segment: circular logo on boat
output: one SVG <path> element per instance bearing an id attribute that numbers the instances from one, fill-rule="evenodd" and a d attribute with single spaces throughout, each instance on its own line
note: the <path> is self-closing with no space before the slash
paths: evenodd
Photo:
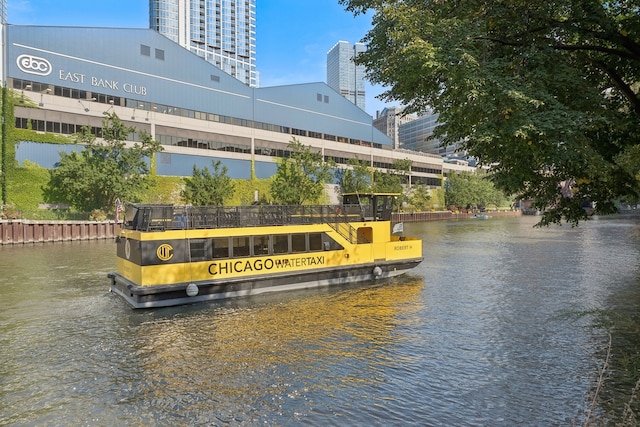
<path id="1" fill-rule="evenodd" d="M 161 244 L 157 249 L 156 253 L 158 258 L 163 261 L 167 261 L 171 259 L 173 256 L 173 247 L 169 244 Z"/>

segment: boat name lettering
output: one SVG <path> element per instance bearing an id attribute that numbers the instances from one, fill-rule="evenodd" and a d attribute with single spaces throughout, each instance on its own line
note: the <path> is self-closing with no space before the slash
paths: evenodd
<path id="1" fill-rule="evenodd" d="M 324 256 L 309 256 L 311 257 L 275 259 L 268 258 L 266 259 L 242 260 L 219 262 L 209 264 L 208 271 L 210 275 L 237 273 L 266 270 L 290 268 L 295 267 L 303 267 L 319 265 L 324 265 L 325 261 Z"/>
<path id="2" fill-rule="evenodd" d="M 398 251 L 411 249 L 409 248 L 412 246 L 408 245 L 403 245 L 401 246 L 396 246 L 395 245 L 394 250 Z"/>

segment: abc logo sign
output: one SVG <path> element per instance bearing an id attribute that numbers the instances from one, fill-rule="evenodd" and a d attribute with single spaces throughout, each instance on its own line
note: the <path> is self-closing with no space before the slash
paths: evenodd
<path id="1" fill-rule="evenodd" d="M 52 66 L 50 62 L 46 59 L 30 55 L 24 54 L 18 57 L 16 61 L 18 68 L 22 71 L 26 73 L 34 74 L 38 75 L 45 76 L 49 75 L 52 71 Z"/>

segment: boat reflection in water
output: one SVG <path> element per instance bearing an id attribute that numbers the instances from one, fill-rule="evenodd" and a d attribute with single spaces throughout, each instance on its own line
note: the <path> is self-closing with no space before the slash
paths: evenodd
<path id="1" fill-rule="evenodd" d="M 402 346 L 407 337 L 402 334 L 403 324 L 415 320 L 415 312 L 422 309 L 420 294 L 423 284 L 422 278 L 404 276 L 383 281 L 380 285 L 362 285 L 345 290 L 310 290 L 289 294 L 273 294 L 211 305 L 176 308 L 167 308 L 151 312 L 152 320 L 145 320 L 136 326 L 138 336 L 144 339 L 137 353 L 145 388 L 136 390 L 136 396 L 152 397 L 154 407 L 179 417 L 192 417 L 197 413 L 200 420 L 208 422 L 227 415 L 252 413 L 265 414 L 287 401 L 288 413 L 293 413 L 290 406 L 300 405 L 300 411 L 308 412 L 311 398 L 320 394 L 319 403 L 327 404 L 327 393 L 345 393 L 345 383 L 356 383 L 360 394 L 384 383 L 384 371 L 404 362 L 389 357 L 391 346 Z"/>

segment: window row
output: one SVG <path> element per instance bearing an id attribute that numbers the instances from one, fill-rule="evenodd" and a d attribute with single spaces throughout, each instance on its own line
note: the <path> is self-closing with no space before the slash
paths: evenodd
<path id="1" fill-rule="evenodd" d="M 132 99 L 115 97 L 107 95 L 62 87 L 53 86 L 53 93 L 57 96 L 61 96 L 91 102 L 102 103 L 146 110 L 147 111 L 217 122 L 282 133 L 306 136 L 356 145 L 362 145 L 377 148 L 383 148 L 382 144 L 315 132 L 266 123 L 192 110 L 147 102 Z M 52 88 L 50 85 L 17 79 L 13 79 L 13 89 L 28 90 L 42 93 Z"/>
<path id="2" fill-rule="evenodd" d="M 226 237 L 202 239 L 193 239 L 189 240 L 190 261 L 204 261 L 216 259 L 257 256 L 280 255 L 343 249 L 340 245 L 323 233 L 293 233 L 285 234 Z"/>

